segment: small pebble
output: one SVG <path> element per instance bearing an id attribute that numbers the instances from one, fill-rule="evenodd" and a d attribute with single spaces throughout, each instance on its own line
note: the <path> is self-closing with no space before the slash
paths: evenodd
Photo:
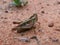
<path id="1" fill-rule="evenodd" d="M 28 38 L 24 38 L 16 37 L 14 38 L 20 40 L 18 41 L 26 42 L 30 42 L 30 39 Z"/>
<path id="2" fill-rule="evenodd" d="M 54 23 L 50 23 L 49 25 L 48 23 L 48 27 L 53 27 L 54 25 Z"/>
<path id="3" fill-rule="evenodd" d="M 46 13 L 43 11 L 41 11 L 41 13 Z"/>
<path id="4" fill-rule="evenodd" d="M 54 30 L 59 31 L 60 31 L 60 28 L 58 28 Z"/>

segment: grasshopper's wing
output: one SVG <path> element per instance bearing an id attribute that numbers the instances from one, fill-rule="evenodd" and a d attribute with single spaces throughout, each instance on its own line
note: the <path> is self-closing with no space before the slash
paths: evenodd
<path id="1" fill-rule="evenodd" d="M 20 26 L 22 28 L 29 28 L 33 27 L 33 26 L 38 19 L 37 20 L 37 15 L 35 13 L 34 15 L 29 18 L 29 19 L 22 22 L 20 24 L 18 27 Z"/>
<path id="2" fill-rule="evenodd" d="M 20 27 L 22 30 L 23 28 L 26 29 L 32 28 L 32 27 L 34 24 L 32 20 L 27 20 L 23 22 L 18 25 L 17 27 Z"/>

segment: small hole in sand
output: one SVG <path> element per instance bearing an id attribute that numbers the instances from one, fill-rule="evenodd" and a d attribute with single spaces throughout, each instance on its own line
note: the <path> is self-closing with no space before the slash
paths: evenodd
<path id="1" fill-rule="evenodd" d="M 60 4 L 60 2 L 57 2 L 57 4 Z"/>
<path id="2" fill-rule="evenodd" d="M 49 4 L 46 5 L 49 6 Z"/>
<path id="3" fill-rule="evenodd" d="M 5 12 L 6 13 L 8 13 L 7 9 Z"/>
<path id="4" fill-rule="evenodd" d="M 43 11 L 41 11 L 41 13 L 46 13 Z"/>
<path id="5" fill-rule="evenodd" d="M 42 10 L 44 7 L 41 7 Z"/>
<path id="6" fill-rule="evenodd" d="M 43 3 L 38 3 L 41 4 Z"/>
<path id="7" fill-rule="evenodd" d="M 28 11 L 30 9 L 25 9 Z"/>
<path id="8" fill-rule="evenodd" d="M 1 19 L 8 19 L 5 17 L 1 17 Z"/>
<path id="9" fill-rule="evenodd" d="M 8 19 L 6 17 L 3 19 Z"/>
<path id="10" fill-rule="evenodd" d="M 3 17 L 0 18 L 3 19 Z"/>
<path id="11" fill-rule="evenodd" d="M 55 30 L 60 32 L 60 28 L 56 28 Z"/>

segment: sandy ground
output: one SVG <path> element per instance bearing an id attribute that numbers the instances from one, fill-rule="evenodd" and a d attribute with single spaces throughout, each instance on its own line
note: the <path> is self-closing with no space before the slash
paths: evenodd
<path id="1" fill-rule="evenodd" d="M 10 5 L 8 5 L 10 1 L 11 3 L 11 0 L 0 0 L 0 45 L 60 45 L 60 0 L 28 0 L 28 5 L 25 6 L 21 8 L 19 7 L 20 8 L 14 7 L 7 7 Z M 38 17 L 38 21 L 40 24 L 40 26 L 37 22 L 36 27 L 36 29 L 33 29 L 23 33 L 18 34 L 20 33 L 18 33 L 12 32 L 12 28 L 18 25 L 19 24 L 13 24 L 14 21 L 17 21 L 18 22 L 28 18 L 35 13 L 37 13 Z M 24 38 L 29 38 L 34 36 L 36 36 L 38 40 L 38 41 L 34 39 L 30 39 L 30 42 L 25 42 L 18 39 L 15 39 L 15 37 Z"/>

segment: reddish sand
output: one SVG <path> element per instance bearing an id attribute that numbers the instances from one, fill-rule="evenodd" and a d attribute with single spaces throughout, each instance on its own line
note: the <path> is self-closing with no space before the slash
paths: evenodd
<path id="1" fill-rule="evenodd" d="M 0 0 L 0 45 L 55 45 L 60 45 L 60 0 L 28 0 L 28 5 L 25 6 L 21 8 L 19 7 L 20 8 L 13 7 L 9 8 L 11 7 L 8 7 L 8 5 L 11 0 Z M 35 13 L 37 13 L 38 17 L 38 21 L 40 24 L 40 26 L 37 22 L 36 27 L 36 29 L 33 29 L 29 31 L 23 33 L 23 35 L 21 34 L 17 34 L 19 33 L 12 32 L 12 28 L 18 25 L 19 24 L 13 24 L 14 21 L 18 21 L 16 22 L 24 20 L 28 18 Z M 39 43 L 39 44 L 37 42 L 35 39 L 30 39 L 30 42 L 26 42 L 20 41 L 19 40 L 14 38 L 15 37 L 25 38 L 29 38 L 35 35 L 36 35 L 38 39 Z"/>

